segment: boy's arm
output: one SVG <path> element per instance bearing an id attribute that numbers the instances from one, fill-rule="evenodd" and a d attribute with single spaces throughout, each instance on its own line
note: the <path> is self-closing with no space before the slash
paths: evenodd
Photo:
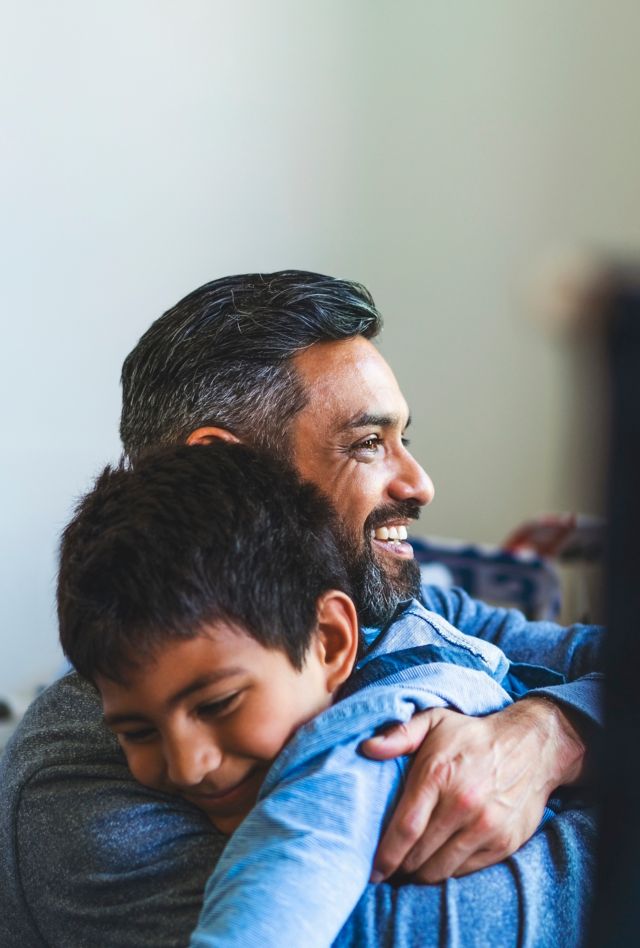
<path id="1" fill-rule="evenodd" d="M 307 948 L 328 948 L 356 905 L 369 880 L 372 861 L 388 799 L 393 799 L 401 780 L 397 761 L 376 764 L 356 756 L 357 738 L 321 755 L 312 766 L 295 767 L 255 806 L 231 838 L 205 890 L 203 909 L 189 948 L 244 948 L 248 944 L 268 948 L 303 945 Z"/>
<path id="2" fill-rule="evenodd" d="M 356 752 L 361 737 L 388 721 L 409 721 L 415 707 L 441 707 L 448 703 L 465 712 L 478 714 L 504 706 L 510 698 L 487 673 L 436 661 L 419 669 L 420 682 L 406 680 L 406 686 L 369 687 L 339 702 L 299 730 L 275 762 L 267 776 L 259 801 L 231 838 L 205 890 L 204 908 L 190 948 L 228 948 L 253 944 L 266 948 L 293 945 L 322 948 L 332 943 L 355 906 L 371 875 L 372 859 L 386 814 L 396 799 L 406 761 L 378 763 L 366 760 Z"/>

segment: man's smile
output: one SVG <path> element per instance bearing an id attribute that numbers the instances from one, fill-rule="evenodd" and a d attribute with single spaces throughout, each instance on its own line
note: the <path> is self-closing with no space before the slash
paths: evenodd
<path id="1" fill-rule="evenodd" d="M 381 550 L 383 553 L 409 559 L 413 558 L 413 549 L 407 541 L 407 526 L 403 523 L 397 523 L 380 526 L 373 530 L 371 534 L 374 548 Z"/>

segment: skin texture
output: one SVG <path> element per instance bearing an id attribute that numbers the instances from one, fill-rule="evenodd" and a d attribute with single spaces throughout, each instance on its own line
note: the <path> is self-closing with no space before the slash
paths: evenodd
<path id="1" fill-rule="evenodd" d="M 548 797 L 555 788 L 580 780 L 584 767 L 585 748 L 578 731 L 554 703 L 534 697 L 486 718 L 469 718 L 439 708 L 416 715 L 410 723 L 363 743 L 363 753 L 378 759 L 416 753 L 407 785 L 378 849 L 372 878 L 377 881 L 398 871 L 409 874 L 414 881 L 434 882 L 500 862 L 527 841 L 535 830 Z M 409 420 L 408 408 L 393 373 L 373 344 L 360 337 L 342 341 L 317 343 L 295 357 L 293 363 L 305 385 L 309 401 L 292 422 L 293 461 L 300 474 L 317 485 L 330 497 L 355 549 L 367 544 L 391 584 L 401 579 L 411 552 L 375 541 L 366 523 L 373 513 L 400 505 L 425 506 L 434 496 L 433 483 L 408 450 L 405 435 Z M 192 432 L 190 444 L 218 437 L 237 440 L 220 429 L 204 428 Z M 410 523 L 411 517 L 390 515 L 384 522 L 390 526 Z"/>
<path id="2" fill-rule="evenodd" d="M 352 601 L 342 592 L 330 591 L 319 600 L 317 627 L 302 670 L 296 670 L 283 650 L 268 649 L 240 629 L 221 622 L 210 625 L 197 637 L 165 643 L 148 665 L 132 671 L 122 684 L 101 676 L 97 677 L 106 722 L 116 734 L 134 778 L 147 787 L 186 798 L 205 812 L 215 827 L 230 835 L 253 806 L 269 766 L 296 730 L 331 704 L 332 694 L 349 675 L 356 657 L 358 634 L 357 616 Z"/>
<path id="3" fill-rule="evenodd" d="M 430 503 L 434 495 L 434 484 L 409 451 L 405 435 L 409 422 L 409 410 L 391 370 L 376 348 L 368 341 L 358 337 L 347 341 L 318 343 L 294 358 L 295 369 L 305 385 L 309 403 L 293 420 L 293 460 L 300 474 L 320 487 L 330 498 L 356 545 L 371 544 L 371 537 L 364 534 L 364 523 L 377 508 L 409 502 L 421 507 Z M 392 580 L 402 567 L 403 560 L 413 557 L 407 543 L 397 552 L 393 546 L 373 541 L 373 551 L 383 564 L 387 576 Z M 384 521 L 389 526 L 410 524 L 409 517 L 398 515 Z"/>

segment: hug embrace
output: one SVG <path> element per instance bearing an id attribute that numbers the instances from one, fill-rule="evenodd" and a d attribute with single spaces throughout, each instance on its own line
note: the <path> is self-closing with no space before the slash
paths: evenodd
<path id="1" fill-rule="evenodd" d="M 459 591 L 423 587 L 405 533 L 433 495 L 433 484 L 407 448 L 408 408 L 390 369 L 372 342 L 382 324 L 369 293 L 359 285 L 300 271 L 219 279 L 192 293 L 156 321 L 124 362 L 121 436 L 127 458 L 104 472 L 80 505 L 63 538 L 58 593 L 61 641 L 76 670 L 47 690 L 30 709 L 2 760 L 0 944 L 80 946 L 275 945 L 580 944 L 585 936 L 593 879 L 595 823 L 584 789 L 588 741 L 600 726 L 602 629 L 527 622 L 519 612 L 485 606 Z"/>

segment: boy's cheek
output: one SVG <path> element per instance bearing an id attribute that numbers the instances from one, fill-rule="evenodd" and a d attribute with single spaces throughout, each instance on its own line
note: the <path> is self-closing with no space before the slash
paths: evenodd
<path id="1" fill-rule="evenodd" d="M 129 769 L 136 780 L 140 783 L 152 789 L 169 791 L 163 785 L 164 781 L 163 776 L 164 771 L 161 761 L 154 755 L 139 748 L 134 749 L 122 747 Z"/>

